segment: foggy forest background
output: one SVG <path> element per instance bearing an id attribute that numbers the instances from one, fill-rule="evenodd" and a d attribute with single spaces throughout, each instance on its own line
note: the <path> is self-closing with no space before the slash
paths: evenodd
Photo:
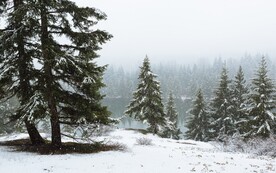
<path id="1" fill-rule="evenodd" d="M 174 94 L 176 107 L 179 114 L 178 125 L 182 132 L 186 131 L 185 125 L 188 118 L 190 116 L 188 112 L 192 105 L 195 95 L 200 87 L 207 102 L 213 97 L 213 92 L 217 87 L 222 69 L 225 65 L 228 71 L 229 78 L 233 79 L 237 72 L 240 66 L 243 68 L 245 79 L 248 86 L 250 86 L 251 80 L 257 70 L 262 55 L 246 55 L 240 59 L 232 58 L 224 58 L 220 57 L 213 60 L 203 59 L 192 65 L 190 64 L 179 64 L 176 62 L 168 63 L 152 64 L 152 71 L 157 75 L 157 79 L 160 81 L 163 100 L 166 102 L 170 91 Z M 124 116 L 124 112 L 132 97 L 133 92 L 137 89 L 139 67 L 132 69 L 120 66 L 109 65 L 104 76 L 104 82 L 107 86 L 101 90 L 105 96 L 102 104 L 106 105 L 114 118 L 120 118 L 120 124 L 117 126 L 124 128 L 145 128 L 147 126 L 127 116 Z M 266 56 L 267 63 L 268 65 L 269 77 L 275 81 L 276 77 L 276 64 L 274 59 Z M 141 58 L 141 65 L 142 63 L 142 57 Z"/>
<path id="2" fill-rule="evenodd" d="M 248 86 L 250 87 L 251 82 L 258 68 L 262 54 L 258 55 L 246 55 L 240 59 L 234 58 L 226 58 L 220 57 L 213 60 L 203 59 L 197 63 L 191 64 L 182 64 L 175 62 L 169 63 L 151 64 L 153 73 L 157 74 L 157 80 L 160 80 L 163 103 L 166 103 L 170 92 L 173 94 L 176 108 L 178 115 L 178 128 L 184 133 L 187 129 L 186 127 L 188 118 L 190 117 L 189 111 L 192 107 L 193 99 L 194 101 L 196 93 L 200 88 L 204 94 L 204 98 L 208 103 L 212 98 L 215 90 L 218 86 L 220 76 L 223 67 L 227 67 L 229 78 L 233 79 L 237 72 L 240 66 L 243 68 L 244 76 Z M 148 126 L 128 116 L 124 115 L 127 106 L 132 99 L 133 93 L 137 88 L 139 72 L 143 57 L 141 57 L 140 65 L 133 69 L 121 66 L 117 66 L 109 64 L 104 74 L 103 79 L 104 84 L 106 85 L 101 91 L 105 96 L 102 102 L 108 109 L 111 113 L 111 117 L 120 120 L 116 126 L 123 128 L 139 128 L 146 129 Z M 18 106 L 18 102 L 16 98 L 14 98 L 7 102 L 0 103 L 1 114 L 2 114 L 1 124 L 5 124 L 7 124 L 0 128 L 0 131 L 8 132 L 13 132 L 13 125 L 4 123 L 7 122 L 6 116 Z M 276 64 L 275 59 L 265 56 L 268 67 L 268 75 L 275 83 L 276 75 Z M 40 124 L 42 130 L 49 131 L 50 127 L 43 119 Z M 21 126 L 17 126 L 17 130 L 20 130 Z"/>

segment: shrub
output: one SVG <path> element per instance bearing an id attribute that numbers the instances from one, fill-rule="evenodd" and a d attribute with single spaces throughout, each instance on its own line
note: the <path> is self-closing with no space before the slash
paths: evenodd
<path id="1" fill-rule="evenodd" d="M 221 143 L 223 150 L 227 152 L 239 152 L 251 154 L 266 156 L 274 157 L 275 159 L 276 155 L 276 144 L 275 146 L 276 140 L 276 135 L 271 135 L 271 137 L 267 138 L 256 137 L 248 139 L 246 141 L 239 137 L 229 137 L 224 140 L 223 143 Z"/>
<path id="2" fill-rule="evenodd" d="M 136 141 L 138 145 L 154 145 L 152 143 L 152 139 L 147 138 L 143 137 L 141 138 L 137 138 Z"/>

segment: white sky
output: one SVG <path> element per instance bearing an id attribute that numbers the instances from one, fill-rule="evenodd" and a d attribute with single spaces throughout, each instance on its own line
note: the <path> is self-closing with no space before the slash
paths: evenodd
<path id="1" fill-rule="evenodd" d="M 214 58 L 220 56 L 224 58 L 239 58 L 247 53 L 252 55 L 259 54 L 265 54 L 269 55 L 271 59 L 276 59 L 276 0 L 92 0 L 75 0 L 78 4 L 86 6 L 92 6 L 100 9 L 108 15 L 108 19 L 100 23 L 99 27 L 111 33 L 114 37 L 111 41 L 106 44 L 100 52 L 101 57 L 98 61 L 101 63 L 128 66 L 139 66 L 147 53 L 152 62 L 156 63 L 163 62 L 184 63 L 189 61 L 193 61 L 198 58 Z"/>

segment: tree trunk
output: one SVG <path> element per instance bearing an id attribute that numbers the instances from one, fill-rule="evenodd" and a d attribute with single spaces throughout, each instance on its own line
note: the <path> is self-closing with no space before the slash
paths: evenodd
<path id="1" fill-rule="evenodd" d="M 25 52 L 24 37 L 23 35 L 20 31 L 17 37 L 18 53 L 18 57 L 20 60 L 18 65 L 19 69 L 19 77 L 20 83 L 19 81 L 20 94 L 19 92 L 20 98 L 20 104 L 24 104 L 29 101 L 30 95 L 30 80 L 29 76 L 30 76 L 29 72 L 27 70 L 28 64 L 27 66 L 28 61 L 30 61 L 29 57 L 27 57 Z M 40 145 L 45 143 L 43 138 L 41 136 L 35 125 L 31 122 L 26 119 L 28 118 L 25 118 L 24 122 L 31 141 L 33 145 Z M 15 20 L 15 29 L 19 31 L 21 27 L 21 32 L 22 30 L 22 25 L 21 20 L 22 16 L 18 16 Z M 16 11 L 18 7 L 23 4 L 21 0 L 14 0 L 14 8 Z"/>
<path id="2" fill-rule="evenodd" d="M 49 38 L 48 25 L 47 10 L 45 6 L 46 2 L 46 0 L 40 0 L 41 8 L 40 6 L 41 18 L 41 36 L 42 54 L 44 62 L 44 67 L 43 67 L 45 75 L 43 76 L 46 87 L 46 93 L 44 93 L 44 97 L 45 96 L 48 103 L 48 107 L 50 111 L 51 117 L 51 123 L 52 141 L 52 145 L 57 148 L 58 148 L 62 145 L 61 140 L 61 133 L 60 128 L 59 117 L 57 109 L 54 91 L 54 78 L 52 72 L 52 60 L 56 57 L 52 57 L 50 54 L 49 49 L 51 42 Z"/>
<path id="3" fill-rule="evenodd" d="M 27 120 L 26 118 L 25 121 L 25 125 L 27 129 L 27 131 L 29 135 L 31 141 L 33 145 L 40 145 L 45 144 L 45 142 L 43 138 L 42 138 L 35 125 Z"/>
<path id="4" fill-rule="evenodd" d="M 53 146 L 58 148 L 62 145 L 61 141 L 61 137 L 60 126 L 58 114 L 55 104 L 52 103 L 52 98 L 50 98 L 49 104 L 51 115 L 51 121 L 52 137 L 52 144 Z"/>

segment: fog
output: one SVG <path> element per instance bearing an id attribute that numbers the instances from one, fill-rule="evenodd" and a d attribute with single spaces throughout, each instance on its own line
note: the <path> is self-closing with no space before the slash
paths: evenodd
<path id="1" fill-rule="evenodd" d="M 95 0 L 91 1 L 85 0 L 75 0 L 79 5 L 96 7 L 107 14 L 108 19 L 99 23 L 98 27 L 111 33 L 114 37 L 111 41 L 104 45 L 102 50 L 98 53 L 102 56 L 98 60 L 99 63 L 104 64 L 122 65 L 124 67 L 133 67 L 141 64 L 143 58 L 147 54 L 153 63 L 186 63 L 198 61 L 203 59 L 220 57 L 227 58 L 239 58 L 247 54 L 255 55 L 258 54 L 263 54 L 268 56 L 272 59 L 276 59 L 276 51 L 275 47 L 276 43 L 276 22 L 275 18 L 276 14 L 276 0 L 182 0 Z"/>

